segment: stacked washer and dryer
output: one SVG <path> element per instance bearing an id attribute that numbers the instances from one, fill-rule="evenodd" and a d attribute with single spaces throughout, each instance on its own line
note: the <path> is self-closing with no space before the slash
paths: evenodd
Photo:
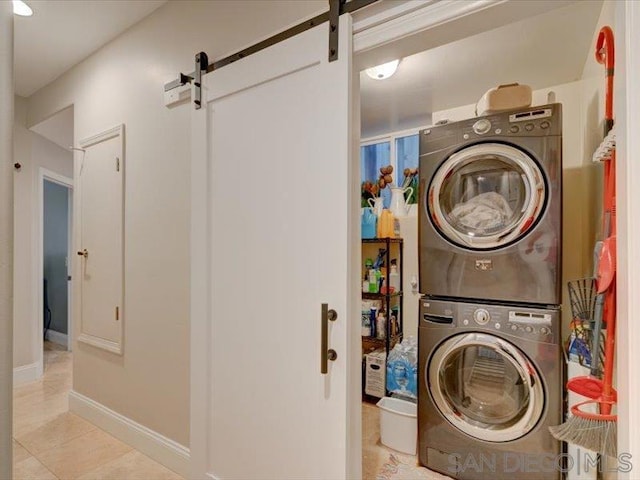
<path id="1" fill-rule="evenodd" d="M 562 117 L 561 104 L 551 104 L 435 126 L 420 132 L 420 179 L 421 205 L 419 216 L 420 289 L 422 293 L 419 328 L 419 459 L 424 466 L 460 480 L 507 479 L 537 480 L 558 479 L 562 460 L 561 444 L 550 435 L 548 427 L 562 423 L 564 362 L 561 346 L 560 315 L 561 293 Z"/>

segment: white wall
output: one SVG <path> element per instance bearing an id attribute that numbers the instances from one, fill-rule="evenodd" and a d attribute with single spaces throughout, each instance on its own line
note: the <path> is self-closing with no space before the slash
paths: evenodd
<path id="1" fill-rule="evenodd" d="M 35 254 L 40 233 L 38 195 L 38 171 L 42 167 L 68 177 L 73 177 L 73 159 L 71 153 L 39 135 L 28 130 L 26 126 L 27 99 L 15 96 L 14 137 L 15 161 L 21 164 L 22 168 L 14 173 L 14 342 L 14 368 L 33 364 L 39 360 L 38 324 L 42 321 L 42 314 L 38 311 L 36 299 L 33 298 L 34 282 L 41 281 L 42 273 L 37 271 Z"/>
<path id="2" fill-rule="evenodd" d="M 194 55 L 203 49 L 212 61 L 328 8 L 325 1 L 255 1 L 248 2 L 222 1 L 209 2 L 191 1 L 169 2 L 112 42 L 29 98 L 28 124 L 32 125 L 69 105 L 75 105 L 75 142 L 121 123 L 126 126 L 125 293 L 124 357 L 119 357 L 84 344 L 74 344 L 74 390 L 183 445 L 189 445 L 189 306 L 190 124 L 191 104 L 171 109 L 163 107 L 163 83 L 175 79 L 179 72 L 190 73 L 194 67 Z"/>
<path id="3" fill-rule="evenodd" d="M 14 105 L 13 84 L 13 15 L 10 2 L 0 2 L 0 170 L 0 478 L 12 478 L 12 388 L 12 304 L 13 300 L 12 263 L 12 206 L 13 134 L 12 129 Z"/>
<path id="4" fill-rule="evenodd" d="M 418 333 L 419 313 L 419 300 L 421 296 L 419 292 L 413 292 L 411 285 L 412 277 L 419 278 L 418 244 L 418 225 L 417 206 L 413 206 L 410 211 L 410 216 L 404 217 L 399 219 L 401 236 L 404 241 L 404 262 L 403 283 L 402 287 L 403 291 L 403 302 L 404 312 L 403 316 L 404 338 L 411 336 L 417 337 Z"/>

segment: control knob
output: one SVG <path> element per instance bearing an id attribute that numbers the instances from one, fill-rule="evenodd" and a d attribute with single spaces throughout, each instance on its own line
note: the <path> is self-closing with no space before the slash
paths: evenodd
<path id="1" fill-rule="evenodd" d="M 533 327 L 529 325 L 528 324 L 525 328 L 525 331 L 528 333 L 532 333 L 533 331 Z"/>
<path id="2" fill-rule="evenodd" d="M 492 125 L 490 121 L 486 119 L 481 119 L 474 123 L 473 128 L 474 132 L 481 135 L 486 133 L 490 130 Z"/>
<path id="3" fill-rule="evenodd" d="M 489 322 L 490 318 L 490 315 L 488 311 L 484 309 L 477 309 L 474 313 L 474 319 L 478 325 L 485 325 Z"/>

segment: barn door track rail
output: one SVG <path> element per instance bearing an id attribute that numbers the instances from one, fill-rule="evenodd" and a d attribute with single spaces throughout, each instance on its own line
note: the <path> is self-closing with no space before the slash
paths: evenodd
<path id="1" fill-rule="evenodd" d="M 338 59 L 339 25 L 339 16 L 345 13 L 351 13 L 379 1 L 380 0 L 329 0 L 329 10 L 264 40 L 233 54 L 214 62 L 210 63 L 206 52 L 199 52 L 195 57 L 195 70 L 189 74 L 180 73 L 177 79 L 165 84 L 163 91 L 167 92 L 190 83 L 194 85 L 194 96 L 193 101 L 195 109 L 200 109 L 202 101 L 201 90 L 202 76 L 260 51 L 328 21 L 330 26 L 328 44 L 328 61 L 332 62 Z"/>

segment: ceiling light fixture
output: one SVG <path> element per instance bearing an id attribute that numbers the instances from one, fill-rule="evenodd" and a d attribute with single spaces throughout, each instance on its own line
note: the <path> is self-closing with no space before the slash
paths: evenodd
<path id="1" fill-rule="evenodd" d="M 24 1 L 20 0 L 13 0 L 13 13 L 20 16 L 32 16 L 33 12 L 32 8 L 27 5 Z"/>
<path id="2" fill-rule="evenodd" d="M 367 69 L 366 70 L 367 75 L 371 78 L 377 80 L 381 80 L 386 79 L 392 76 L 396 71 L 398 67 L 400 60 L 393 60 L 393 61 L 380 65 Z"/>

